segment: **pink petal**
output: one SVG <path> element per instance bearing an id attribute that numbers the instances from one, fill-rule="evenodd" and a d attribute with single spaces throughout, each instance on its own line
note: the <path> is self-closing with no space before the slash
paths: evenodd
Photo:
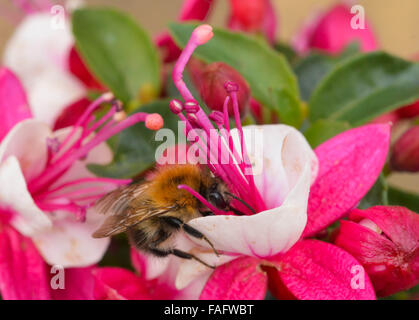
<path id="1" fill-rule="evenodd" d="M 212 5 L 213 5 L 214 0 L 184 0 L 178 19 L 180 21 L 194 20 L 198 20 L 202 21 L 207 17 Z"/>
<path id="2" fill-rule="evenodd" d="M 389 147 L 390 139 L 390 124 L 373 124 L 364 126 L 347 131 L 323 143 L 315 149 L 320 165 L 318 177 L 310 191 L 308 206 L 308 220 L 304 236 L 311 236 L 340 218 L 357 204 L 373 185 L 381 171 L 385 162 Z"/>
<path id="3" fill-rule="evenodd" d="M 28 105 L 25 92 L 18 78 L 7 68 L 0 68 L 0 110 L 1 114 L 0 121 L 0 142 L 13 126 L 22 120 L 33 117 L 32 116 L 30 109 Z"/>
<path id="4" fill-rule="evenodd" d="M 310 47 L 324 50 L 331 53 L 337 53 L 339 52 L 352 42 L 359 41 L 362 51 L 369 51 L 376 50 L 378 47 L 373 33 L 367 22 L 365 22 L 365 29 L 359 28 L 357 29 L 352 27 L 351 22 L 355 15 L 350 12 L 350 8 L 344 4 L 338 4 L 328 11 L 319 21 L 317 25 L 312 32 L 311 37 L 308 42 Z M 356 18 L 354 22 L 358 22 Z"/>
<path id="5" fill-rule="evenodd" d="M 151 299 L 144 280 L 138 277 L 130 271 L 121 268 L 111 267 L 104 268 L 99 268 L 93 271 L 95 279 L 95 300 L 133 300 L 142 299 L 140 300 Z"/>
<path id="6" fill-rule="evenodd" d="M 135 274 L 125 269 L 113 267 L 108 267 L 104 268 L 99 268 L 93 271 L 93 273 L 96 279 L 95 286 L 95 299 L 102 300 L 136 300 L 165 299 L 169 299 L 173 298 L 175 291 L 171 289 L 165 284 L 158 284 L 157 281 L 148 281 L 135 275 Z"/>
<path id="7" fill-rule="evenodd" d="M 3 299 L 10 300 L 21 300 L 28 299 L 33 300 L 50 299 L 49 282 L 47 274 L 47 266 L 38 252 L 30 239 L 21 235 L 11 227 L 6 225 L 0 225 L 0 292 Z"/>
<path id="8" fill-rule="evenodd" d="M 219 267 L 213 272 L 206 284 L 201 294 L 200 299 L 205 300 L 261 300 L 265 298 L 267 287 L 267 277 L 264 271 L 260 267 L 260 260 L 249 257 L 243 257 L 234 260 Z"/>
<path id="9" fill-rule="evenodd" d="M 354 210 L 350 215 L 351 221 L 341 221 L 341 226 L 336 240 L 336 244 L 349 252 L 360 261 L 367 271 L 379 296 L 386 296 L 404 290 L 411 288 L 419 283 L 419 215 L 402 207 L 391 207 L 380 206 L 370 208 L 366 210 Z M 365 227 L 365 221 L 377 226 L 380 231 L 378 233 Z M 362 220 L 361 224 L 355 223 Z"/>
<path id="10" fill-rule="evenodd" d="M 94 291 L 95 279 L 92 272 L 96 267 L 90 266 L 92 267 L 78 268 L 70 268 L 64 269 L 65 279 L 65 289 L 51 289 L 51 293 L 53 300 L 94 300 Z"/>
<path id="11" fill-rule="evenodd" d="M 275 40 L 275 35 L 277 22 L 274 9 L 270 0 L 230 0 L 231 14 L 228 23 L 229 28 L 236 30 L 242 30 L 248 32 L 264 32 L 271 43 Z"/>
<path id="12" fill-rule="evenodd" d="M 345 251 L 333 245 L 316 240 L 305 240 L 298 243 L 291 249 L 276 263 L 277 265 L 279 276 L 284 284 L 295 297 L 299 299 L 310 300 L 368 300 L 376 298 L 372 285 L 362 266 L 350 255 Z"/>

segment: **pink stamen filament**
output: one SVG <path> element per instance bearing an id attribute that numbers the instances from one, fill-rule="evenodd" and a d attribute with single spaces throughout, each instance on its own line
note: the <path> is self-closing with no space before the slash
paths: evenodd
<path id="1" fill-rule="evenodd" d="M 53 163 L 42 172 L 41 175 L 30 182 L 29 187 L 32 194 L 38 193 L 54 180 L 55 180 L 64 174 L 71 166 L 75 161 L 79 160 L 88 154 L 88 152 L 101 143 L 128 127 L 145 120 L 148 115 L 147 113 L 136 113 L 111 127 L 103 129 L 96 134 L 92 139 L 83 145 L 81 147 L 71 151 L 71 153 L 66 153 L 66 157 L 62 156 L 54 163 Z"/>
<path id="2" fill-rule="evenodd" d="M 183 184 L 179 184 L 181 185 L 178 185 L 178 189 L 182 189 L 188 192 L 196 198 L 209 209 L 215 214 L 219 214 L 224 215 L 228 213 L 224 211 L 217 208 L 208 202 L 203 196 L 193 189 L 187 185 Z"/>
<path id="3" fill-rule="evenodd" d="M 216 176 L 219 176 L 235 191 L 240 198 L 245 199 L 254 208 L 258 211 L 265 210 L 265 205 L 254 183 L 253 174 L 245 174 L 244 170 L 249 162 L 248 156 L 244 144 L 243 130 L 241 124 L 236 91 L 233 86 L 233 90 L 230 90 L 233 103 L 234 116 L 239 136 L 241 148 L 241 157 L 239 157 L 230 136 L 227 144 L 223 144 L 223 133 L 214 138 L 210 135 L 210 131 L 215 129 L 210 121 L 200 106 L 195 115 L 197 120 L 196 124 L 186 125 L 185 131 L 189 131 L 191 126 L 193 131 L 197 126 L 203 129 L 208 135 L 208 139 L 203 141 L 206 146 L 206 150 L 207 158 L 211 159 L 211 153 L 217 153 L 217 159 L 221 158 L 218 155 L 221 151 L 223 155 L 232 155 L 237 158 L 239 165 L 232 163 L 225 164 L 223 162 L 216 164 L 212 163 L 209 167 Z M 183 72 L 187 63 L 197 46 L 201 44 L 197 38 L 196 32 L 193 32 L 191 37 L 175 65 L 173 72 L 173 81 L 185 101 L 195 100 L 183 80 Z M 227 131 L 230 129 L 228 121 L 228 99 L 226 99 L 223 106 L 224 118 L 224 125 Z M 210 150 L 210 142 L 214 142 L 213 146 L 218 145 L 218 151 Z M 183 117 L 178 113 L 179 118 L 186 123 Z"/>

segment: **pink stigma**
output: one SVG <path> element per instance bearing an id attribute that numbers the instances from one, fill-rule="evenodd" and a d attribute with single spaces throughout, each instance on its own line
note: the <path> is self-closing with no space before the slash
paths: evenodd
<path id="1" fill-rule="evenodd" d="M 204 24 L 199 26 L 194 30 L 193 35 L 195 38 L 198 45 L 202 45 L 206 43 L 213 37 L 213 33 L 212 28 L 211 26 L 207 24 Z"/>
<path id="2" fill-rule="evenodd" d="M 162 128 L 164 123 L 163 119 L 160 114 L 156 113 L 155 113 L 148 115 L 146 118 L 145 125 L 148 129 L 156 131 Z"/>

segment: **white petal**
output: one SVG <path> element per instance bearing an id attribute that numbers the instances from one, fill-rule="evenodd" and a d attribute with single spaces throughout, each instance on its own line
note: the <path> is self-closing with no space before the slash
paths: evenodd
<path id="1" fill-rule="evenodd" d="M 68 71 L 68 54 L 74 42 L 68 20 L 63 20 L 65 23 L 57 27 L 55 17 L 47 13 L 29 14 L 19 26 L 7 44 L 4 53 L 4 65 L 14 71 L 22 82 L 27 94 L 31 109 L 35 117 L 44 121 L 51 125 L 63 108 L 84 96 L 85 91 L 81 82 Z"/>
<path id="2" fill-rule="evenodd" d="M 216 249 L 224 251 L 258 257 L 265 257 L 274 255 L 278 253 L 287 251 L 300 237 L 305 227 L 307 219 L 307 204 L 310 185 L 310 164 L 306 163 L 296 184 L 290 191 L 281 206 L 250 216 L 209 216 L 192 220 L 188 223 L 204 234 L 212 242 Z M 205 242 L 191 238 L 191 240 L 203 246 L 208 247 Z"/>
<path id="3" fill-rule="evenodd" d="M 73 216 L 64 212 L 56 212 L 52 228 L 48 231 L 33 237 L 34 242 L 46 262 L 52 265 L 60 265 L 64 267 L 82 267 L 94 264 L 101 260 L 110 242 L 110 238 L 97 239 L 93 238 L 92 234 L 103 222 L 104 216 L 94 212 L 93 210 L 88 210 L 86 222 L 82 223 L 74 220 Z"/>
<path id="4" fill-rule="evenodd" d="M 42 231 L 46 230 L 52 226 L 50 219 L 36 206 L 28 190 L 17 158 L 13 156 L 10 156 L 0 164 L 0 206 L 8 208 L 12 210 L 16 213 L 13 217 L 11 223 L 18 231 L 27 236 L 31 236 Z"/>
<path id="5" fill-rule="evenodd" d="M 52 136 L 51 130 L 46 124 L 34 119 L 30 119 L 17 123 L 2 141 L 0 145 L 0 163 L 12 155 L 16 157 L 26 180 L 36 176 L 44 169 L 47 158 L 47 138 Z"/>
<path id="6" fill-rule="evenodd" d="M 312 178 L 313 182 L 317 174 L 318 163 L 316 155 L 302 134 L 297 130 L 291 126 L 275 124 L 277 125 L 247 126 L 243 128 L 246 147 L 253 168 L 253 172 L 256 186 L 265 202 L 267 208 L 274 208 L 282 204 L 290 191 L 295 185 L 301 175 L 301 171 L 307 161 L 311 162 Z M 237 130 L 232 130 L 232 134 L 236 148 L 240 146 Z"/>
<path id="7" fill-rule="evenodd" d="M 39 81 L 38 77 L 46 70 L 52 69 L 64 71 L 67 67 L 67 60 L 69 51 L 73 43 L 73 38 L 68 21 L 58 28 L 54 25 L 54 16 L 48 13 L 29 14 L 18 27 L 6 45 L 4 53 L 4 65 L 10 68 L 18 75 L 24 86 L 28 89 Z"/>
<path id="8" fill-rule="evenodd" d="M 28 99 L 32 111 L 35 118 L 42 120 L 52 126 L 55 120 L 66 107 L 85 96 L 85 90 L 81 82 L 74 77 L 70 73 L 55 69 L 48 69 L 37 76 L 37 81 L 29 87 L 26 87 Z"/>

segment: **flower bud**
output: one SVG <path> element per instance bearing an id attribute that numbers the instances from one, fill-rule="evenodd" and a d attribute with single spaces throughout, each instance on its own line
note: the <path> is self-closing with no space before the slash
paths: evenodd
<path id="1" fill-rule="evenodd" d="M 225 63 L 219 62 L 207 64 L 199 75 L 198 84 L 201 97 L 209 108 L 213 110 L 223 111 L 223 105 L 228 93 L 224 85 L 229 82 L 233 82 L 238 85 L 238 90 L 237 94 L 240 114 L 243 117 L 246 112 L 250 96 L 250 90 L 249 86 L 243 77 L 234 69 Z M 233 117 L 233 106 L 230 100 L 228 107 L 229 115 Z"/>
<path id="2" fill-rule="evenodd" d="M 236 23 L 240 25 L 242 30 L 249 31 L 257 31 L 261 28 L 264 19 L 268 4 L 266 0 L 230 0 L 231 9 L 231 13 Z"/>
<path id="3" fill-rule="evenodd" d="M 348 220 L 342 220 L 335 244 L 350 253 L 365 268 L 378 296 L 384 297 L 417 285 L 419 281 L 419 231 L 418 227 L 419 221 L 419 215 L 403 207 L 391 206 L 378 206 L 363 210 L 356 209 L 351 212 Z"/>
<path id="4" fill-rule="evenodd" d="M 411 128 L 404 133 L 395 143 L 393 147 L 391 159 L 391 165 L 392 169 L 399 171 L 404 171 L 415 172 L 419 171 L 419 125 Z"/>
<path id="5" fill-rule="evenodd" d="M 377 49 L 377 44 L 374 35 L 371 30 L 366 21 L 364 26 L 361 25 L 362 21 L 356 16 L 357 12 L 353 13 L 347 5 L 343 4 L 338 4 L 322 15 L 317 17 L 304 26 L 303 28 L 294 40 L 294 46 L 298 52 L 303 53 L 312 48 L 320 49 L 333 54 L 338 53 L 348 45 L 353 42 L 358 41 L 360 44 L 361 51 L 365 52 Z"/>

